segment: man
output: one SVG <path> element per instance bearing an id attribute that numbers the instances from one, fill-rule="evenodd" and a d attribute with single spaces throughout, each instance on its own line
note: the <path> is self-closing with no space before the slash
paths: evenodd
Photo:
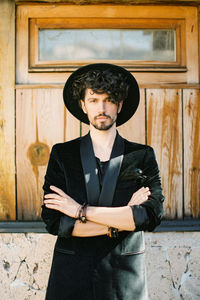
<path id="1" fill-rule="evenodd" d="M 90 130 L 87 136 L 53 146 L 46 174 L 44 187 L 45 197 L 42 214 L 48 232 L 58 236 L 55 248 L 46 296 L 46 300 L 148 300 L 145 271 L 143 230 L 152 231 L 160 222 L 162 215 L 162 205 L 163 199 L 158 168 L 152 147 L 130 142 L 122 138 L 117 132 L 116 127 L 126 122 L 135 112 L 139 103 L 139 89 L 136 81 L 130 73 L 121 67 L 108 64 L 92 64 L 78 69 L 68 78 L 63 92 L 65 104 L 71 113 L 81 121 L 90 124 Z"/>

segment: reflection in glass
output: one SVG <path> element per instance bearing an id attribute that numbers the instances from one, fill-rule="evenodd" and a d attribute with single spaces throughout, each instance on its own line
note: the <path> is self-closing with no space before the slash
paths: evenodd
<path id="1" fill-rule="evenodd" d="M 52 61 L 53 60 L 116 60 L 157 61 L 176 61 L 175 36 L 175 30 L 171 29 L 39 29 L 39 60 L 45 61 L 46 60 Z"/>

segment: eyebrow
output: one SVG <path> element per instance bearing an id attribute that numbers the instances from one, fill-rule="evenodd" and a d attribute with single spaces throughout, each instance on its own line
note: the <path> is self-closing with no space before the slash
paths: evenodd
<path id="1" fill-rule="evenodd" d="M 95 97 L 91 97 L 89 98 L 86 99 L 89 100 L 98 99 Z"/>
<path id="2" fill-rule="evenodd" d="M 91 100 L 98 99 L 98 98 L 94 96 L 94 97 L 87 98 L 87 100 Z M 111 97 L 109 96 L 104 99 L 104 100 L 111 99 Z"/>

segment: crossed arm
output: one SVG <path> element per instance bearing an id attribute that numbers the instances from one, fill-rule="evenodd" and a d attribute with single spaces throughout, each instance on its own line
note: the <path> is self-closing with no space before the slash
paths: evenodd
<path id="1" fill-rule="evenodd" d="M 126 206 L 118 207 L 101 207 L 87 206 L 87 223 L 82 223 L 78 220 L 76 220 L 72 235 L 79 237 L 94 236 L 107 234 L 108 230 L 108 227 L 112 227 L 117 228 L 122 231 L 123 230 L 131 231 L 135 230 L 135 226 L 131 205 L 139 205 L 147 200 L 150 194 L 150 189 L 143 187 L 133 194 L 129 202 Z M 60 189 L 54 186 L 49 187 L 55 193 L 46 194 L 45 197 L 44 203 L 47 208 L 59 211 L 73 218 L 76 218 L 81 205 L 65 193 Z"/>

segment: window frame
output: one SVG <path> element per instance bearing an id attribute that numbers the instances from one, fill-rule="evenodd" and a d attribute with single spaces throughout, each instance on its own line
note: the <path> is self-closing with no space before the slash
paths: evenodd
<path id="1" fill-rule="evenodd" d="M 175 47 L 176 55 L 176 61 L 153 61 L 119 60 L 104 60 L 104 62 L 117 64 L 126 68 L 130 71 L 140 70 L 145 72 L 150 71 L 155 72 L 166 71 L 187 72 L 185 53 L 185 19 L 167 19 L 161 20 L 160 18 L 152 19 L 149 23 L 149 19 L 127 18 L 90 18 L 88 21 L 88 18 L 29 18 L 29 67 L 28 72 L 51 72 L 55 71 L 59 72 L 68 71 L 72 71 L 78 67 L 93 62 L 93 60 L 78 60 L 67 61 L 63 60 L 59 61 L 45 61 L 39 60 L 39 30 L 42 29 L 116 29 L 174 29 L 176 33 L 176 43 Z M 94 60 L 97 63 L 103 60 Z"/>
<path id="2" fill-rule="evenodd" d="M 139 5 L 85 5 L 77 5 L 61 4 L 53 6 L 50 4 L 25 4 L 17 6 L 16 23 L 16 80 L 16 84 L 31 84 L 62 83 L 66 81 L 66 76 L 80 65 L 75 65 L 68 68 L 63 68 L 54 66 L 46 68 L 45 65 L 38 67 L 38 63 L 35 59 L 36 69 L 34 65 L 35 54 L 33 50 L 35 46 L 30 44 L 37 42 L 34 38 L 30 43 L 30 19 L 43 19 L 47 18 L 50 22 L 54 19 L 64 19 L 71 18 L 76 21 L 76 18 L 87 18 L 89 23 L 93 18 L 98 19 L 102 17 L 112 21 L 115 19 L 131 19 L 136 18 L 142 22 L 145 18 L 149 23 L 159 18 L 161 24 L 168 20 L 176 20 L 177 24 L 183 22 L 185 25 L 180 25 L 181 33 L 177 40 L 181 40 L 181 46 L 177 45 L 180 53 L 178 53 L 179 61 L 179 66 L 172 67 L 155 65 L 149 66 L 144 62 L 146 68 L 139 63 L 133 68 L 128 70 L 136 73 L 138 82 L 144 84 L 166 84 L 173 83 L 177 84 L 192 83 L 199 83 L 199 67 L 195 60 L 199 60 L 198 45 L 198 12 L 197 7 L 179 6 Z"/>

